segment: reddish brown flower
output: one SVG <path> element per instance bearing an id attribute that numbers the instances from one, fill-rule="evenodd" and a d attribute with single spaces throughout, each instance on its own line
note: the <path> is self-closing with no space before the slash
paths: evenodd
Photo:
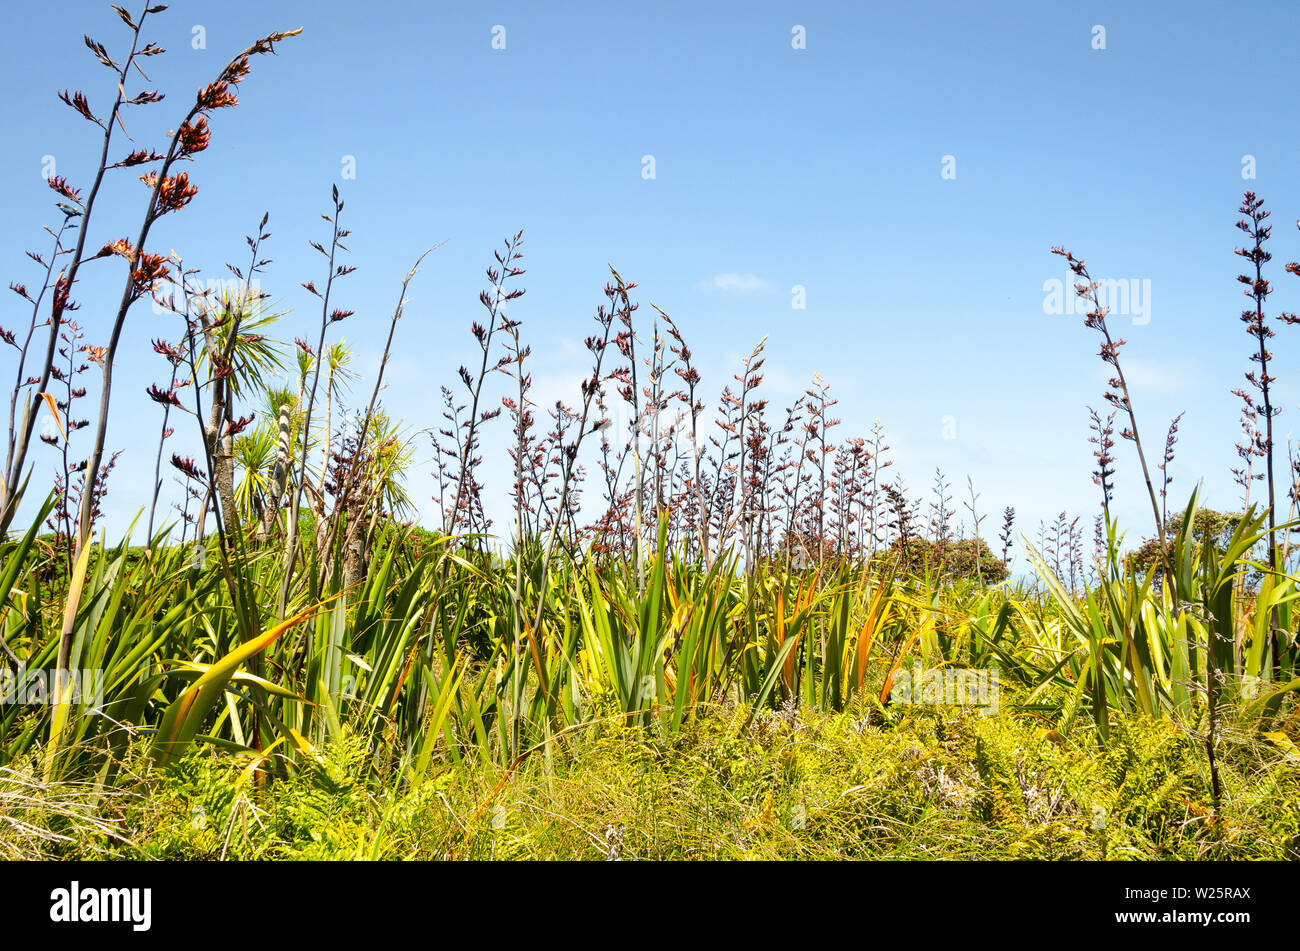
<path id="1" fill-rule="evenodd" d="M 87 35 L 83 34 L 85 44 L 102 64 L 111 69 L 117 70 L 118 66 L 109 56 L 106 48 L 100 43 L 94 40 Z"/>
<path id="2" fill-rule="evenodd" d="M 123 159 L 111 167 L 116 168 L 131 167 L 146 163 L 163 159 L 165 156 L 152 150 L 140 149 L 130 153 Z"/>
<path id="3" fill-rule="evenodd" d="M 66 104 L 73 108 L 80 114 L 89 121 L 100 124 L 100 122 L 91 110 L 86 96 L 80 90 L 70 94 L 64 89 L 58 93 L 59 98 Z"/>
<path id="4" fill-rule="evenodd" d="M 255 417 L 251 414 L 245 417 L 230 421 L 226 425 L 224 435 L 229 436 L 237 435 L 245 430 Z"/>
<path id="5" fill-rule="evenodd" d="M 254 54 L 274 53 L 274 44 L 279 42 L 286 38 L 294 37 L 302 33 L 302 27 L 291 31 L 275 32 L 259 40 L 250 48 Z M 247 57 L 244 58 L 245 74 L 247 71 Z"/>
<path id="6" fill-rule="evenodd" d="M 184 356 L 184 351 L 179 347 L 174 347 L 160 339 L 153 339 L 152 345 L 155 352 L 166 357 L 173 364 L 178 363 Z"/>
<path id="7" fill-rule="evenodd" d="M 182 406 L 174 390 L 164 390 L 156 385 L 151 385 L 148 390 L 148 394 L 153 401 L 162 405 Z"/>
<path id="8" fill-rule="evenodd" d="M 230 63 L 223 71 L 220 77 L 220 81 L 232 84 L 237 84 L 247 77 L 250 71 L 250 56 L 244 55 Z"/>
<path id="9" fill-rule="evenodd" d="M 207 149 L 210 143 L 210 131 L 206 117 L 201 116 L 194 122 L 183 123 L 177 134 L 180 155 L 189 156 Z"/>
<path id="10" fill-rule="evenodd" d="M 55 322 L 59 321 L 65 311 L 77 310 L 78 305 L 70 299 L 70 285 L 66 277 L 62 277 L 55 283 L 52 305 L 52 317 Z"/>
<path id="11" fill-rule="evenodd" d="M 159 216 L 179 210 L 189 203 L 197 193 L 197 186 L 191 185 L 186 172 L 182 172 L 175 176 L 165 177 L 158 186 L 158 172 L 152 172 L 140 176 L 140 180 L 150 187 L 158 187 L 157 207 Z"/>
<path id="12" fill-rule="evenodd" d="M 182 457 L 177 454 L 173 454 L 171 458 L 171 465 L 188 477 L 197 481 L 202 481 L 202 476 L 194 460 L 189 457 Z"/>
<path id="13" fill-rule="evenodd" d="M 229 361 L 219 353 L 213 353 L 211 360 L 213 367 L 212 380 L 217 380 L 224 379 L 232 374 L 233 368 Z"/>
<path id="14" fill-rule="evenodd" d="M 147 293 L 151 292 L 156 284 L 166 278 L 169 272 L 167 266 L 168 258 L 158 255 L 144 253 L 140 255 L 135 271 L 132 275 L 133 288 L 132 293 L 133 299 L 137 299 Z"/>
<path id="15" fill-rule="evenodd" d="M 193 155 L 208 147 L 208 143 L 212 141 L 212 131 L 208 129 L 208 121 L 206 116 L 199 116 L 197 121 L 183 123 L 177 135 L 181 149 L 181 156 Z"/>
<path id="16" fill-rule="evenodd" d="M 79 194 L 79 189 L 74 188 L 69 185 L 66 178 L 61 176 L 56 176 L 46 179 L 49 187 L 68 199 L 80 205 L 82 204 Z"/>
<path id="17" fill-rule="evenodd" d="M 130 262 L 134 254 L 134 249 L 128 240 L 124 238 L 105 244 L 95 256 L 96 258 L 109 256 L 115 254 Z"/>
<path id="18" fill-rule="evenodd" d="M 214 109 L 231 107 L 238 104 L 238 99 L 231 90 L 229 81 L 219 80 L 199 90 L 196 101 L 200 110 L 206 112 Z"/>

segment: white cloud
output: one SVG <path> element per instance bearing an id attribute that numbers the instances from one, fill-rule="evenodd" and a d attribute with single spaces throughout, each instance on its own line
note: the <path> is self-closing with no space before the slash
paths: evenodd
<path id="1" fill-rule="evenodd" d="M 752 274 L 742 274 L 735 272 L 724 272 L 716 275 L 705 281 L 701 281 L 699 285 L 701 289 L 734 293 L 770 293 L 776 291 L 776 286 L 770 281 Z"/>

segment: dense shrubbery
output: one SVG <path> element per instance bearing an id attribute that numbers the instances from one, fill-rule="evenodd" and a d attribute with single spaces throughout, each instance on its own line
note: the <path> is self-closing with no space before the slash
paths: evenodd
<path id="1" fill-rule="evenodd" d="M 286 778 L 261 793 L 251 786 L 241 759 L 210 749 L 189 753 L 167 776 L 96 802 L 93 789 L 45 785 L 22 774 L 0 775 L 0 856 L 198 859 L 425 859 L 468 858 L 779 859 L 805 858 L 1094 859 L 1300 859 L 1300 820 L 1288 805 L 1300 797 L 1300 764 L 1266 742 L 1225 747 L 1231 805 L 1214 824 L 1208 776 L 1195 740 L 1166 722 L 1118 719 L 1108 748 L 1097 748 L 1095 733 L 1066 739 L 1008 713 L 989 716 L 948 709 L 902 708 L 883 717 L 865 709 L 828 716 L 782 707 L 748 722 L 743 710 L 727 706 L 704 712 L 675 737 L 609 723 L 556 741 L 548 766 L 539 759 L 510 774 L 493 798 L 497 776 L 468 761 L 411 788 L 366 770 L 367 745 L 355 735 L 330 741 Z"/>
<path id="2" fill-rule="evenodd" d="M 917 536 L 904 543 L 901 539 L 895 540 L 887 551 L 876 556 L 881 565 L 905 573 L 947 581 L 980 582 L 991 585 L 1004 581 L 1009 575 L 1007 568 L 982 539 L 964 539 L 941 541 Z"/>
<path id="3" fill-rule="evenodd" d="M 1198 509 L 1193 520 L 1192 536 L 1198 544 L 1209 544 L 1222 551 L 1242 518 L 1241 513 L 1226 513 L 1208 509 Z M 1162 569 L 1162 557 L 1159 544 L 1154 537 L 1143 540 L 1139 548 L 1125 556 L 1125 570 L 1145 574 L 1153 570 L 1159 575 Z M 1183 514 L 1177 513 L 1167 519 L 1165 529 L 1164 558 L 1172 557 L 1174 543 L 1183 526 Z"/>

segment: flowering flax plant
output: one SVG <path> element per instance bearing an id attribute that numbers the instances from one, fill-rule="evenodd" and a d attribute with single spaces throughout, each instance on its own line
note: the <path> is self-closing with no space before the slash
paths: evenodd
<path id="1" fill-rule="evenodd" d="M 1065 258 L 1070 269 L 1081 280 L 1075 285 L 1076 295 L 1092 304 L 1085 318 L 1085 327 L 1095 330 L 1101 335 L 1103 341 L 1099 353 L 1102 360 L 1113 369 L 1114 376 L 1109 379 L 1105 398 L 1116 410 L 1127 415 L 1128 425 L 1121 433 L 1122 437 L 1133 442 L 1137 451 L 1155 522 L 1157 538 L 1164 538 L 1164 525 L 1161 515 L 1161 509 L 1144 453 L 1129 389 L 1119 358 L 1125 340 L 1113 338 L 1106 321 L 1110 309 L 1102 306 L 1098 293 L 1099 285 L 1092 279 L 1084 262 L 1062 247 L 1052 247 L 1052 253 Z M 1161 549 L 1167 577 L 1172 576 L 1167 557 Z"/>
<path id="2" fill-rule="evenodd" d="M 302 282 L 302 287 L 321 301 L 321 316 L 317 344 L 315 349 L 312 382 L 308 392 L 302 431 L 302 451 L 289 514 L 287 530 L 285 569 L 282 578 L 278 613 L 282 619 L 287 609 L 288 592 L 297 551 L 303 487 L 306 480 L 307 452 L 313 412 L 318 391 L 322 364 L 326 361 L 325 338 L 329 327 L 354 315 L 353 311 L 332 307 L 331 298 L 335 281 L 348 277 L 356 270 L 354 266 L 337 263 L 338 254 L 349 249 L 341 242 L 350 235 L 350 231 L 341 227 L 339 219 L 346 203 L 341 200 L 337 186 L 333 186 L 331 193 L 333 210 L 331 215 L 321 215 L 331 228 L 331 237 L 328 251 L 321 242 L 310 241 L 310 246 L 327 259 L 326 277 L 323 290 L 318 290 L 313 281 Z M 309 349 L 300 345 L 300 349 Z"/>
<path id="3" fill-rule="evenodd" d="M 501 408 L 479 411 L 485 380 L 491 372 L 507 369 L 512 359 L 506 354 L 492 361 L 492 343 L 497 332 L 503 329 L 504 305 L 522 296 L 526 292 L 522 287 L 506 291 L 506 282 L 526 272 L 516 264 L 522 257 L 522 229 L 504 242 L 504 252 L 493 250 L 498 266 L 488 266 L 486 273 L 492 285 L 492 291 L 481 291 L 479 299 L 488 314 L 486 327 L 474 320 L 471 325 L 471 331 L 482 353 L 481 363 L 476 375 L 463 365 L 459 369 L 459 376 L 469 395 L 468 414 L 465 421 L 463 436 L 458 437 L 459 446 L 458 471 L 452 509 L 447 531 L 454 531 L 464 509 L 469 509 L 466 525 L 473 531 L 472 504 L 481 505 L 474 471 L 479 458 L 474 455 L 478 447 L 479 428 L 500 414 Z"/>
<path id="4" fill-rule="evenodd" d="M 139 149 L 115 164 L 108 159 L 116 131 L 125 129 L 123 114 L 128 106 L 149 104 L 163 98 L 159 92 L 147 90 L 129 98 L 125 89 L 133 70 L 144 76 L 137 61 L 164 52 L 153 43 L 142 43 L 141 32 L 147 18 L 166 9 L 163 5 L 146 6 L 134 20 L 124 9 L 113 7 L 122 21 L 129 27 L 131 38 L 128 51 L 120 61 L 113 59 L 105 45 L 85 35 L 85 45 L 99 63 L 114 73 L 116 95 L 107 113 L 96 113 L 83 91 L 60 91 L 59 99 L 102 131 L 100 155 L 92 183 L 85 195 L 62 176 L 48 178 L 48 185 L 60 196 L 65 228 L 73 218 L 78 219 L 77 238 L 69 259 L 50 283 L 61 250 L 62 227 L 56 236 L 54 250 L 47 265 L 46 290 L 52 291 L 45 353 L 40 372 L 22 384 L 35 386 L 35 393 L 47 393 L 64 314 L 79 308 L 70 295 L 85 255 L 86 234 L 105 175 L 111 169 L 134 166 L 162 158 L 155 153 Z M 10 436 L 4 470 L 0 475 L 0 533 L 6 531 L 16 512 L 24 481 L 22 474 L 36 419 L 35 408 L 29 401 L 22 421 L 15 427 L 11 418 Z M 33 329 L 44 299 L 43 291 L 32 298 L 23 285 L 10 286 L 33 305 Z M 30 333 L 21 351 L 18 375 L 21 381 L 31 339 Z M 28 253 L 39 264 L 44 263 L 39 256 Z M 16 406 L 17 392 L 10 406 Z"/>
<path id="5" fill-rule="evenodd" d="M 1234 253 L 1248 261 L 1255 273 L 1238 275 L 1237 280 L 1246 286 L 1245 295 L 1252 300 L 1252 306 L 1242 310 L 1241 319 L 1257 347 L 1249 357 L 1258 369 L 1246 371 L 1245 378 L 1251 389 L 1258 393 L 1258 399 L 1244 388 L 1233 391 L 1243 402 L 1245 416 L 1253 422 L 1262 419 L 1262 429 L 1255 425 L 1250 455 L 1263 460 L 1269 527 L 1268 553 L 1270 569 L 1276 572 L 1278 568 L 1276 536 L 1274 472 L 1273 461 L 1273 419 L 1282 411 L 1272 403 L 1272 384 L 1278 379 L 1268 373 L 1272 354 L 1266 346 L 1274 331 L 1266 324 L 1265 301 L 1273 290 L 1269 281 L 1263 277 L 1263 267 L 1273 256 L 1263 247 L 1271 234 L 1271 225 L 1264 224 L 1271 213 L 1263 208 L 1264 202 L 1254 192 L 1246 191 L 1238 212 L 1244 216 L 1236 222 L 1236 227 L 1252 239 L 1249 248 L 1234 248 Z M 1281 314 L 1278 319 L 1284 323 L 1294 324 L 1300 321 L 1295 315 Z"/>
<path id="6" fill-rule="evenodd" d="M 209 115 L 216 110 L 237 105 L 236 88 L 249 74 L 251 57 L 274 52 L 275 44 L 302 31 L 298 30 L 270 34 L 255 42 L 229 62 L 214 82 L 198 91 L 194 103 L 171 137 L 165 154 L 135 152 L 118 164 L 124 166 L 161 159 L 159 167 L 139 177 L 152 190 L 134 245 L 121 238 L 102 247 L 95 257 L 118 256 L 128 261 L 128 277 L 117 309 L 104 360 L 99 414 L 93 447 L 87 465 L 87 487 L 92 489 L 101 463 L 109 414 L 114 360 L 129 308 L 168 276 L 167 258 L 144 250 L 152 226 L 162 217 L 180 210 L 190 203 L 198 192 L 185 172 L 171 173 L 176 162 L 190 161 L 210 145 Z M 79 533 L 79 546 L 85 543 L 90 523 L 91 492 L 83 493 Z M 161 93 L 145 92 L 129 102 L 154 102 L 162 99 Z M 139 24 L 132 24 L 125 18 L 138 36 Z M 153 7 L 155 12 L 166 7 Z"/>

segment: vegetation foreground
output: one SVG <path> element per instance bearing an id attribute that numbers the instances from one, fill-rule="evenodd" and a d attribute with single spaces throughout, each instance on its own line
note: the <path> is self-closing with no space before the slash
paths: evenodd
<path id="1" fill-rule="evenodd" d="M 881 722 L 849 712 L 805 717 L 791 709 L 764 712 L 747 727 L 745 713 L 729 705 L 704 712 L 677 734 L 607 724 L 555 742 L 550 763 L 527 764 L 507 775 L 474 761 L 441 771 L 416 787 L 367 766 L 369 751 L 355 736 L 328 742 L 290 777 L 257 792 L 241 759 L 209 750 L 189 755 L 163 777 L 133 779 L 112 790 L 85 783 L 42 783 L 28 775 L 5 772 L 0 818 L 9 828 L 0 838 L 3 857 L 166 859 L 874 859 L 1295 859 L 1300 857 L 1300 827 L 1293 805 L 1300 793 L 1297 761 L 1238 736 L 1224 776 L 1233 806 L 1212 823 L 1209 784 L 1199 746 L 1169 722 L 1124 719 L 1106 750 L 1098 750 L 1089 731 L 1067 742 L 1019 717 L 918 713 Z"/>
<path id="2" fill-rule="evenodd" d="M 1275 485 L 1269 337 L 1295 316 L 1266 317 L 1268 214 L 1252 192 L 1241 203 L 1252 368 L 1242 391 L 1241 512 L 1168 508 L 1178 418 L 1151 467 L 1098 286 L 1081 260 L 1061 249 L 1111 372 L 1107 415 L 1091 411 L 1100 503 L 1089 551 L 1079 517 L 1040 526 L 1037 545 L 1015 536 L 1015 509 L 1005 508 L 994 552 L 974 484 L 958 509 L 940 472 L 926 514 L 892 467 L 880 425 L 865 437 L 839 440 L 829 385 L 820 379 L 778 414 L 763 396 L 761 340 L 709 412 L 683 331 L 660 307 L 648 321 L 614 268 L 586 342 L 592 371 L 540 432 L 518 302 L 522 231 L 494 252 L 471 353 L 432 436 L 442 520 L 433 532 L 411 524 L 405 477 L 416 439 L 379 398 L 408 290 L 428 252 L 404 275 L 374 386 L 349 406 L 350 351 L 331 329 L 357 315 L 337 302 L 348 274 L 344 199 L 332 189 L 322 274 L 300 283 L 320 306 L 316 339 L 281 348 L 266 291 L 268 215 L 248 238 L 248 262 L 220 292 L 179 258 L 145 251 L 154 222 L 187 207 L 198 189 L 178 167 L 210 149 L 210 116 L 232 106 L 254 60 L 300 32 L 271 33 L 238 55 L 197 96 L 161 149 L 117 154 L 127 118 L 163 97 L 136 87 L 139 59 L 163 52 L 142 37 L 155 5 L 136 15 L 115 7 L 131 41 L 123 59 L 87 36 L 85 46 L 118 80 L 111 110 L 98 114 L 80 91 L 59 98 L 103 134 L 89 191 L 51 176 L 63 220 L 35 261 L 42 282 L 12 285 L 28 325 L 0 332 L 15 362 L 0 510 L 0 858 L 1253 858 L 1300 859 L 1300 658 L 1294 537 L 1300 466 Z M 172 338 L 152 341 L 164 376 L 147 390 L 159 413 L 152 504 L 119 540 L 99 530 L 116 456 L 107 452 L 116 349 L 131 308 L 148 298 L 167 316 Z M 101 182 L 138 165 L 148 196 L 137 240 L 86 244 Z M 1117 420 L 1151 503 L 1151 536 L 1130 552 L 1112 516 Z M 78 268 L 97 259 L 127 262 L 120 306 L 99 326 L 74 321 Z M 509 423 L 509 526 L 494 536 L 482 466 L 483 432 Z M 53 490 L 41 499 L 32 439 L 42 418 L 40 465 L 54 461 Z M 92 385 L 100 397 L 94 420 L 78 418 Z M 1035 580 L 1010 577 L 1019 556 Z"/>

